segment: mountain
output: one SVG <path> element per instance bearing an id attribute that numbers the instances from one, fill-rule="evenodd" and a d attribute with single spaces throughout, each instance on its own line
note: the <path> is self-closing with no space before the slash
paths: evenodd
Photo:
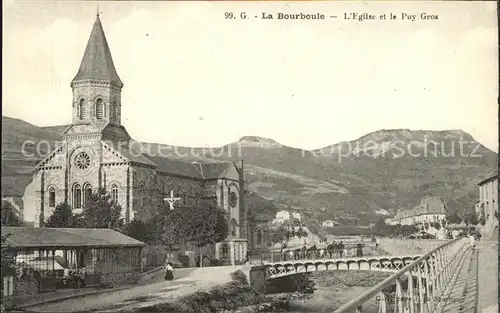
<path id="1" fill-rule="evenodd" d="M 356 140 L 343 142 L 312 151 L 298 149 L 282 145 L 271 139 L 253 136 L 246 136 L 235 142 L 216 148 L 203 148 L 177 147 L 154 143 L 142 143 L 143 150 L 152 155 L 159 154 L 187 161 L 200 161 L 245 160 L 245 176 L 246 186 L 252 194 L 253 199 L 246 202 L 269 219 L 279 208 L 299 211 L 312 225 L 326 219 L 333 219 L 348 225 L 366 224 L 398 209 L 409 208 L 418 204 L 422 196 L 429 195 L 441 196 L 449 210 L 456 210 L 459 214 L 471 210 L 478 197 L 476 184 L 497 169 L 497 154 L 477 142 L 468 134 L 460 130 L 432 131 L 398 129 L 393 130 L 382 130 L 368 134 Z M 31 178 L 30 172 L 39 159 L 30 155 L 38 145 L 42 152 L 50 150 L 47 144 L 61 140 L 61 133 L 66 126 L 38 127 L 20 120 L 2 117 L 2 192 L 4 196 L 20 197 Z M 32 141 L 27 150 L 21 154 L 23 142 Z"/>

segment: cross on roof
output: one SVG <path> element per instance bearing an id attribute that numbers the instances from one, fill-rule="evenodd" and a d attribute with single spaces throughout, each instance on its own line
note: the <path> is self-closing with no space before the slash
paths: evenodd
<path id="1" fill-rule="evenodd" d="M 181 198 L 179 197 L 174 197 L 174 193 L 172 189 L 170 192 L 170 198 L 163 198 L 165 199 L 163 200 L 168 202 L 170 206 L 170 210 L 174 210 L 174 203 L 179 200 L 181 200 Z"/>

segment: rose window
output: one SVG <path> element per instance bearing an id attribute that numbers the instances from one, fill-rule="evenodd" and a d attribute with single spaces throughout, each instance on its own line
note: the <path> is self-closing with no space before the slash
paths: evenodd
<path id="1" fill-rule="evenodd" d="M 229 202 L 231 207 L 235 207 L 237 203 L 237 195 L 233 192 L 232 191 L 229 195 Z"/>
<path id="2" fill-rule="evenodd" d="M 75 159 L 75 166 L 81 170 L 85 170 L 89 168 L 90 166 L 91 161 L 90 157 L 87 153 L 83 152 L 82 152 L 78 154 Z"/>

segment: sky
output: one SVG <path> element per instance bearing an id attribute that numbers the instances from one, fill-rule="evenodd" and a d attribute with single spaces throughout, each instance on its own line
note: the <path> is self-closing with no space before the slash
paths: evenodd
<path id="1" fill-rule="evenodd" d="M 111 2 L 99 1 L 100 16 L 118 74 L 124 83 L 122 94 L 122 122 L 135 140 L 185 146 L 219 146 L 233 142 L 244 136 L 259 136 L 273 139 L 284 145 L 305 149 L 316 149 L 346 140 L 354 140 L 368 133 L 382 129 L 411 129 L 438 130 L 461 129 L 492 150 L 498 151 L 498 40 L 495 2 L 317 2 L 313 3 L 257 2 Z M 3 115 L 21 119 L 39 126 L 67 124 L 71 122 L 72 91 L 69 84 L 77 72 L 96 15 L 97 1 L 21 1 L 3 1 Z M 316 20 L 263 20 L 252 17 L 264 13 L 322 13 L 328 16 L 337 15 L 338 19 Z M 343 14 L 352 12 L 375 14 L 394 13 L 398 20 L 343 20 Z M 400 20 L 402 13 L 439 15 L 437 20 Z M 245 13 L 252 19 L 225 20 L 224 12 Z"/>

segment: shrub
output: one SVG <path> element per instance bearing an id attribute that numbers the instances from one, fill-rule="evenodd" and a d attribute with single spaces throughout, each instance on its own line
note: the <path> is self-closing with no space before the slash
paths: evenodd
<path id="1" fill-rule="evenodd" d="M 231 279 L 240 283 L 243 285 L 248 285 L 248 280 L 246 276 L 241 270 L 238 270 L 230 274 L 231 275 Z"/>

